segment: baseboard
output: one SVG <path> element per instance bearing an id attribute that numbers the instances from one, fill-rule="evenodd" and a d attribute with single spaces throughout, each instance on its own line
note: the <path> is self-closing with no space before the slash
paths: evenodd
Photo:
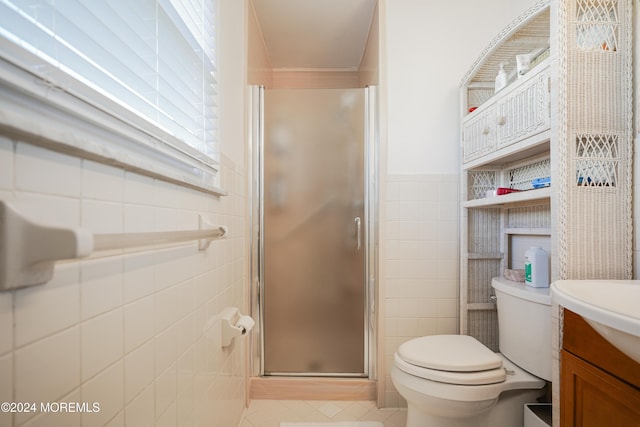
<path id="1" fill-rule="evenodd" d="M 377 381 L 362 379 L 354 379 L 299 377 L 294 378 L 278 377 L 252 377 L 250 381 L 250 399 L 298 400 L 352 400 L 375 401 L 377 397 Z"/>

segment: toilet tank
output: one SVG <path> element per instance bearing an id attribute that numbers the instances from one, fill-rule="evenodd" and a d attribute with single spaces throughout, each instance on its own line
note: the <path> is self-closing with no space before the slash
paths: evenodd
<path id="1" fill-rule="evenodd" d="M 552 364 L 551 347 L 551 297 L 549 288 L 537 288 L 529 287 L 522 283 L 510 281 L 502 277 L 492 278 L 492 283 L 497 299 L 499 338 L 499 351 L 515 364 L 532 374 L 551 382 L 551 368 Z"/>

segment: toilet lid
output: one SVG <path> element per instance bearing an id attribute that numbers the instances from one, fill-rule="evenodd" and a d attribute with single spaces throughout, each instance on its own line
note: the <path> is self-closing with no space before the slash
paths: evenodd
<path id="1" fill-rule="evenodd" d="M 486 385 L 501 383 L 505 381 L 507 377 L 506 372 L 504 368 L 498 368 L 484 371 L 464 372 L 455 372 L 432 369 L 422 367 L 408 363 L 400 358 L 397 352 L 394 356 L 394 365 L 399 369 L 413 376 L 437 382 L 455 385 L 471 386 Z"/>
<path id="2" fill-rule="evenodd" d="M 494 370 L 502 367 L 502 359 L 495 353 L 471 336 L 463 335 L 433 335 L 410 340 L 400 345 L 397 352 L 399 357 L 407 363 L 424 368 L 452 372 L 472 372 Z"/>

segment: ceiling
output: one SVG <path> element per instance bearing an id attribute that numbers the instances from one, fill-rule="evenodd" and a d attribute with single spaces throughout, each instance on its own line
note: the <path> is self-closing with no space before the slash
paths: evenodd
<path id="1" fill-rule="evenodd" d="M 252 0 L 256 14 L 272 64 L 273 69 L 301 68 L 357 69 L 360 64 L 367 40 L 375 7 L 377 0 Z"/>

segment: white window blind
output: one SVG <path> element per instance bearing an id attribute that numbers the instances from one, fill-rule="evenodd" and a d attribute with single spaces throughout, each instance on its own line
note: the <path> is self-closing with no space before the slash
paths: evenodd
<path id="1" fill-rule="evenodd" d="M 212 159 L 217 151 L 216 68 L 216 32 L 217 6 L 215 0 L 0 0 L 0 54 L 3 59 L 36 76 L 48 85 L 61 89 L 186 154 L 205 163 Z"/>

